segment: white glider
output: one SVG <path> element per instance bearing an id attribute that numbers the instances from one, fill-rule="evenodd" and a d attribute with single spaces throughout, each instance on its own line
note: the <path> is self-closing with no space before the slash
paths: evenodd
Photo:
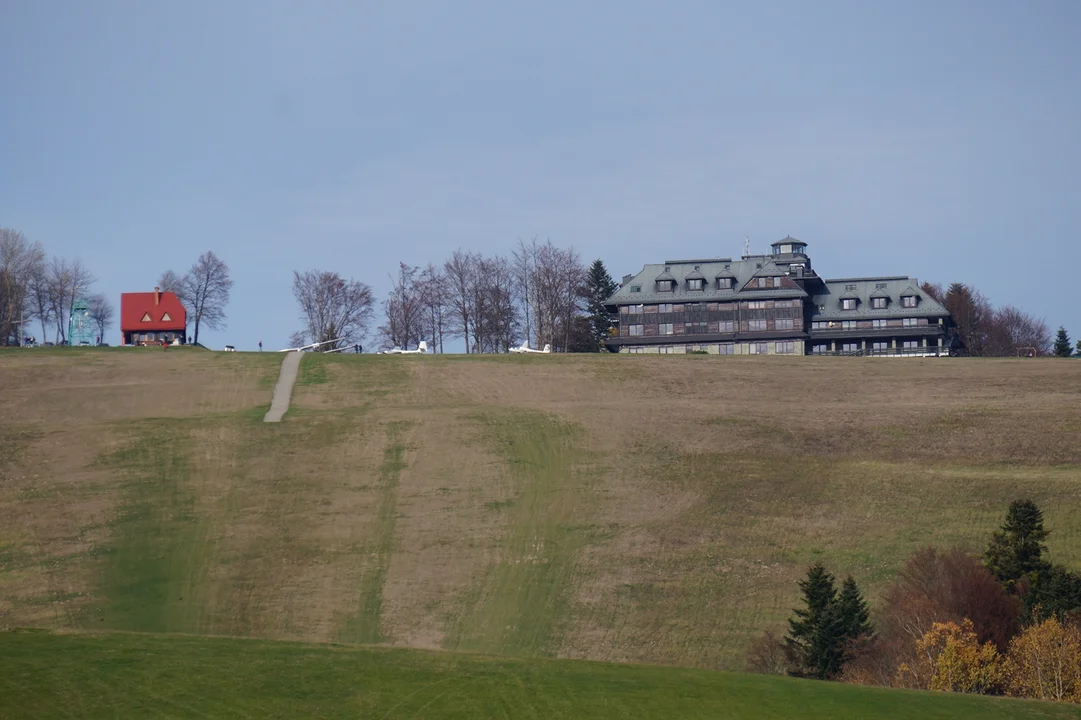
<path id="1" fill-rule="evenodd" d="M 521 354 L 551 354 L 551 344 L 546 344 L 542 350 L 529 349 L 528 344 L 528 339 L 519 347 L 510 349 L 510 353 Z"/>

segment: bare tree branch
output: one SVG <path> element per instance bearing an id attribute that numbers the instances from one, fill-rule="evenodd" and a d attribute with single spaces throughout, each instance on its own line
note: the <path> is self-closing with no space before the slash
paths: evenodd
<path id="1" fill-rule="evenodd" d="M 101 293 L 97 293 L 89 298 L 87 302 L 89 314 L 90 318 L 97 328 L 98 342 L 104 342 L 105 333 L 112 325 L 115 319 L 116 311 L 114 307 L 105 294 Z"/>
<path id="2" fill-rule="evenodd" d="M 181 283 L 182 291 L 178 295 L 182 300 L 186 298 L 186 305 L 194 327 L 193 342 L 198 344 L 201 325 L 213 330 L 224 328 L 225 323 L 225 308 L 229 301 L 230 292 L 233 282 L 230 277 L 228 266 L 211 251 L 207 251 L 200 256 Z M 161 280 L 171 280 L 168 270 Z"/>
<path id="3" fill-rule="evenodd" d="M 370 287 L 358 281 L 343 279 L 338 273 L 321 271 L 294 272 L 293 291 L 301 310 L 301 320 L 305 322 L 304 338 L 312 342 L 326 342 L 340 338 L 344 344 L 360 343 L 367 335 L 368 326 L 373 316 L 373 295 Z"/>
<path id="4" fill-rule="evenodd" d="M 0 227 L 0 344 L 11 342 L 20 344 L 20 338 L 25 336 L 25 322 L 33 316 L 33 304 L 31 296 L 31 288 L 35 275 L 39 273 L 44 265 L 45 253 L 40 243 L 29 243 L 21 232 Z"/>
<path id="5" fill-rule="evenodd" d="M 384 348 L 395 347 L 408 348 L 422 340 L 425 329 L 425 317 L 421 294 L 421 288 L 417 279 L 420 268 L 400 263 L 398 277 L 392 280 L 392 290 L 383 305 L 386 323 L 377 329 Z"/>

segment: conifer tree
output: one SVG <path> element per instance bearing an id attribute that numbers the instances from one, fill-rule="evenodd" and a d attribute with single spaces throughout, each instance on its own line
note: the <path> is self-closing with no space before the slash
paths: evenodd
<path id="1" fill-rule="evenodd" d="M 596 259 L 590 268 L 587 276 L 588 304 L 588 310 L 593 343 L 593 351 L 599 351 L 604 341 L 608 336 L 613 324 L 603 303 L 620 288 L 613 280 L 601 259 Z"/>
<path id="2" fill-rule="evenodd" d="M 843 624 L 837 609 L 837 595 L 834 577 L 820 564 L 816 563 L 808 569 L 807 578 L 799 583 L 805 607 L 794 611 L 794 617 L 789 620 L 789 632 L 785 640 L 795 666 L 794 674 L 821 679 L 827 679 L 836 675 L 841 669 L 842 659 L 840 649 Z"/>
<path id="3" fill-rule="evenodd" d="M 1064 327 L 1060 326 L 1057 332 L 1053 347 L 1053 352 L 1056 356 L 1063 357 L 1068 357 L 1072 354 L 1072 350 L 1069 337 Z"/>
<path id="4" fill-rule="evenodd" d="M 1033 577 L 1050 566 L 1041 556 L 1046 547 L 1043 543 L 1049 533 L 1044 527 L 1042 513 L 1031 499 L 1013 501 L 1007 512 L 1006 518 L 1000 529 L 993 534 L 984 558 L 985 566 L 1008 589 L 1023 577 Z"/>
<path id="5" fill-rule="evenodd" d="M 869 608 L 853 577 L 849 575 L 843 583 L 838 603 L 838 612 L 840 616 L 842 633 L 849 646 L 872 639 L 873 633 L 873 627 L 870 621 Z"/>

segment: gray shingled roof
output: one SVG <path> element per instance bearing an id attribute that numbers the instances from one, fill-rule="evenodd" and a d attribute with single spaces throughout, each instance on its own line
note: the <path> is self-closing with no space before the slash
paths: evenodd
<path id="1" fill-rule="evenodd" d="M 815 308 L 810 320 L 844 320 L 901 317 L 937 317 L 949 315 L 945 309 L 929 296 L 918 289 L 918 281 L 908 277 L 882 277 L 878 278 L 865 278 L 826 280 L 824 292 L 813 295 L 811 301 Z M 882 291 L 892 299 L 885 309 L 873 309 L 870 297 L 881 297 Z M 841 310 L 841 297 L 855 297 L 860 300 L 855 310 Z M 900 298 L 906 295 L 914 295 L 920 298 L 916 308 L 902 308 Z M 847 286 L 854 286 L 850 291 Z M 886 287 L 879 288 L 880 283 Z"/>
<path id="2" fill-rule="evenodd" d="M 729 301 L 738 296 L 746 299 L 767 298 L 799 298 L 808 295 L 800 288 L 743 289 L 752 279 L 763 274 L 778 275 L 785 274 L 767 255 L 745 260 L 719 260 L 712 262 L 706 260 L 682 261 L 647 265 L 605 302 L 611 305 L 636 303 L 715 301 Z M 685 282 L 688 277 L 734 277 L 733 288 L 728 290 L 718 290 L 713 282 L 707 282 L 704 291 L 687 291 Z M 655 292 L 656 280 L 673 279 L 677 282 L 674 292 Z M 630 292 L 634 286 L 640 287 L 640 292 Z M 695 275 L 696 264 L 699 269 Z M 730 266 L 726 272 L 725 265 Z"/>

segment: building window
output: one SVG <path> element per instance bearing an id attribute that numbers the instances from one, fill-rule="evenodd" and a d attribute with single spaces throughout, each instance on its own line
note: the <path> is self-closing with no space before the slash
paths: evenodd
<path id="1" fill-rule="evenodd" d="M 794 330 L 794 320 L 790 318 L 782 318 L 775 321 L 775 326 L 777 330 Z"/>
<path id="2" fill-rule="evenodd" d="M 694 291 L 698 291 L 703 290 L 703 279 L 690 279 L 687 281 L 688 285 L 688 290 Z"/>
<path id="3" fill-rule="evenodd" d="M 911 350 L 919 348 L 919 340 L 906 340 L 903 344 L 904 349 Z"/>
<path id="4" fill-rule="evenodd" d="M 848 291 L 855 291 L 856 289 L 856 285 L 854 284 L 850 284 L 845 286 L 845 290 Z"/>
<path id="5" fill-rule="evenodd" d="M 691 335 L 704 334 L 709 330 L 706 322 L 688 322 L 684 324 L 685 334 Z"/>
<path id="6" fill-rule="evenodd" d="M 149 313 L 144 313 L 144 314 L 141 319 L 141 322 L 151 322 L 152 320 Z"/>
<path id="7" fill-rule="evenodd" d="M 657 306 L 657 311 L 660 313 L 669 313 L 673 312 L 673 304 L 669 303 L 662 303 Z"/>
<path id="8" fill-rule="evenodd" d="M 872 349 L 876 351 L 885 351 L 889 349 L 889 343 L 882 341 L 877 341 L 872 344 Z"/>
<path id="9" fill-rule="evenodd" d="M 812 348 L 812 354 L 824 354 L 830 352 L 829 345 L 827 344 L 815 344 Z"/>
<path id="10" fill-rule="evenodd" d="M 732 288 L 732 278 L 726 277 L 717 278 L 717 288 L 720 290 L 727 290 Z"/>
<path id="11" fill-rule="evenodd" d="M 639 285 L 632 285 L 630 288 L 630 292 L 633 293 L 640 293 L 641 291 L 641 286 Z"/>
<path id="12" fill-rule="evenodd" d="M 841 348 L 843 352 L 855 352 L 861 350 L 859 343 L 851 342 L 853 343 L 843 343 Z"/>
<path id="13" fill-rule="evenodd" d="M 774 288 L 778 288 L 782 287 L 782 277 L 776 275 L 773 279 L 773 286 Z"/>
<path id="14" fill-rule="evenodd" d="M 735 332 L 735 325 L 734 321 L 719 321 L 718 326 L 718 332 L 723 333 L 731 333 Z"/>
<path id="15" fill-rule="evenodd" d="M 902 306 L 906 308 L 913 308 L 917 306 L 918 297 L 909 295 L 901 298 L 902 302 Z"/>
<path id="16" fill-rule="evenodd" d="M 768 354 L 768 343 L 764 342 L 759 342 L 753 343 L 749 346 L 753 354 Z"/>
<path id="17" fill-rule="evenodd" d="M 671 292 L 673 289 L 673 281 L 669 280 L 664 280 L 662 281 L 658 281 L 657 286 L 657 292 Z"/>
<path id="18" fill-rule="evenodd" d="M 855 310 L 857 306 L 857 300 L 853 298 L 846 298 L 841 301 L 843 310 Z"/>
<path id="19" fill-rule="evenodd" d="M 670 335 L 674 334 L 674 325 L 671 323 L 661 323 L 659 326 L 659 335 Z"/>
<path id="20" fill-rule="evenodd" d="M 795 341 L 784 341 L 775 343 L 775 352 L 778 354 L 795 354 Z"/>
<path id="21" fill-rule="evenodd" d="M 857 322 L 853 320 L 847 320 L 841 322 L 842 330 L 852 330 L 857 329 Z"/>
<path id="22" fill-rule="evenodd" d="M 633 324 L 629 326 L 629 332 L 630 336 L 642 336 L 644 326 L 641 324 Z"/>
<path id="23" fill-rule="evenodd" d="M 734 355 L 734 345 L 731 343 L 723 343 L 718 345 L 718 354 L 725 355 Z"/>
<path id="24" fill-rule="evenodd" d="M 881 297 L 872 298 L 872 309 L 885 309 L 887 306 L 887 298 Z"/>
<path id="25" fill-rule="evenodd" d="M 887 327 L 887 320 L 881 319 L 873 319 L 872 322 L 872 327 L 876 329 L 881 329 Z"/>
<path id="26" fill-rule="evenodd" d="M 748 331 L 763 331 L 767 330 L 767 320 L 748 320 Z"/>

